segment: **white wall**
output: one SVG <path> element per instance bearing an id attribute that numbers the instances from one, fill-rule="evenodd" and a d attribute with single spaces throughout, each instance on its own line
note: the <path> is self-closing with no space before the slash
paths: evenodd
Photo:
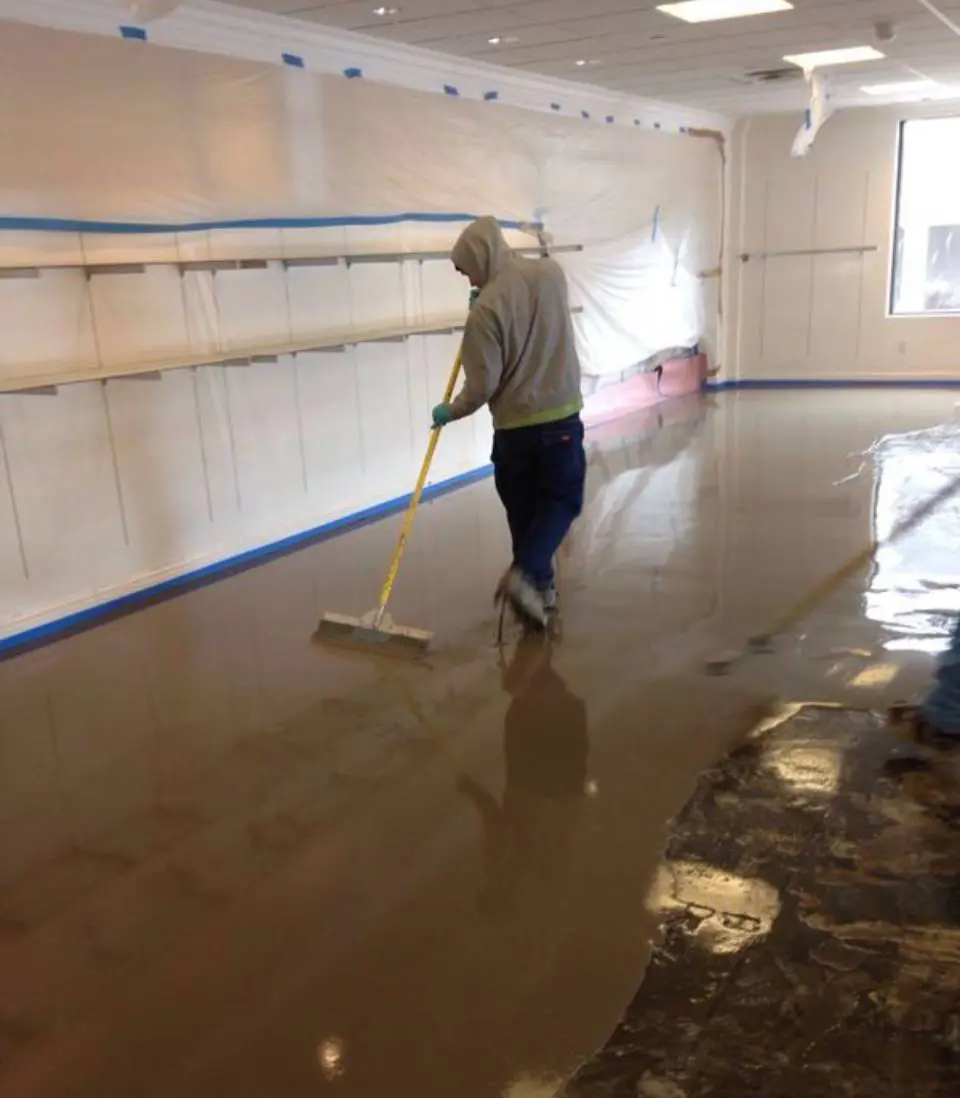
<path id="1" fill-rule="evenodd" d="M 561 243 L 585 243 L 588 250 L 565 257 L 585 368 L 614 375 L 662 348 L 689 344 L 713 326 L 696 273 L 717 263 L 719 157 L 713 141 L 592 123 L 248 61 L 10 23 L 0 36 L 0 100 L 21 105 L 0 118 L 0 267 L 41 267 L 35 277 L 0 277 L 0 637 L 345 516 L 410 491 L 426 440 L 430 406 L 439 399 L 458 344 L 456 333 L 356 345 L 338 352 L 280 356 L 276 362 L 166 370 L 180 360 L 332 337 L 345 344 L 373 328 L 445 323 L 465 314 L 467 286 L 445 259 L 285 268 L 276 257 L 448 249 L 470 212 L 517 220 L 542 215 Z M 484 413 L 445 432 L 431 479 L 442 480 L 487 464 L 490 424 Z M 178 261 L 271 256 L 267 269 L 180 273 Z M 158 262 L 141 272 L 85 274 L 79 263 Z M 359 215 L 398 219 L 396 224 L 340 227 L 315 222 Z M 59 383 L 52 394 L 2 392 L 52 379 Z M 185 229 L 225 221 L 256 222 L 256 228 Z M 162 372 L 137 379 L 109 375 L 147 366 Z M 406 211 L 452 217 L 448 223 L 411 220 Z M 308 229 L 271 227 L 290 217 L 310 221 Z M 135 224 L 139 231 L 107 232 L 102 222 Z"/>
<path id="2" fill-rule="evenodd" d="M 730 203 L 726 253 L 726 320 L 722 379 L 898 379 L 955 377 L 960 363 L 957 320 L 950 317 L 887 317 L 899 120 L 924 114 L 918 109 L 871 108 L 845 111 L 828 120 L 806 159 L 791 159 L 790 147 L 801 120 L 796 115 L 755 117 L 738 123 L 730 143 Z M 877 250 L 863 253 L 738 260 L 743 252 L 844 248 L 869 245 Z"/>
<path id="3" fill-rule="evenodd" d="M 0 624 L 13 632 L 381 503 L 409 491 L 425 444 L 431 407 L 440 398 L 459 343 L 457 332 L 280 357 L 275 363 L 202 367 L 60 385 L 55 391 L 0 394 Z M 463 312 L 466 287 L 447 262 L 434 261 L 353 265 L 179 274 L 176 266 L 148 268 L 147 273 L 85 276 L 82 270 L 42 271 L 38 278 L 0 280 L 0 309 L 6 334 L 0 358 L 0 380 L 53 372 L 104 373 L 148 359 L 176 358 L 320 332 L 360 330 L 379 324 L 417 324 Z M 400 227 L 291 231 L 258 230 L 252 243 L 229 237 L 210 246 L 217 254 L 271 252 L 344 252 L 407 250 L 423 245 L 424 233 Z M 489 419 L 481 415 L 446 430 L 430 479 L 437 482 L 477 468 L 489 460 Z M 90 236 L 45 234 L 41 243 L 68 261 L 81 246 L 87 259 L 115 258 L 126 243 L 91 246 Z M 30 261 L 30 242 L 4 247 L 4 261 Z M 172 246 L 137 242 L 139 256 L 155 256 Z M 179 258 L 197 258 L 197 243 L 172 244 Z"/>
<path id="4" fill-rule="evenodd" d="M 156 380 L 122 379 L 63 387 L 56 396 L 8 395 L 1 397 L 0 544 L 3 578 L 0 613 L 9 632 L 164 579 L 409 492 L 426 437 L 430 408 L 438 397 L 456 350 L 457 336 L 431 336 L 394 344 L 366 344 L 338 353 L 317 353 L 244 368 L 213 367 L 164 373 Z M 432 477 L 437 481 L 487 463 L 489 451 L 489 421 L 478 416 L 445 432 Z"/>

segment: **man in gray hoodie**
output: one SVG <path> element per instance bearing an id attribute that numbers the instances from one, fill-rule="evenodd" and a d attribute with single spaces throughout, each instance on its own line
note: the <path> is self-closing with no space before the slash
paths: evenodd
<path id="1" fill-rule="evenodd" d="M 450 254 L 454 265 L 480 292 L 467 318 L 461 351 L 465 382 L 456 399 L 433 409 L 434 426 L 440 427 L 489 405 L 494 423 L 493 460 L 497 490 L 506 512 L 512 540 L 513 564 L 498 588 L 497 597 L 506 597 L 523 618 L 542 628 L 556 601 L 552 558 L 582 508 L 586 465 L 583 441 L 581 374 L 570 317 L 567 286 L 561 267 L 550 258 L 530 259 L 515 255 L 508 247 L 496 219 L 487 216 L 472 223 L 461 235 Z"/>

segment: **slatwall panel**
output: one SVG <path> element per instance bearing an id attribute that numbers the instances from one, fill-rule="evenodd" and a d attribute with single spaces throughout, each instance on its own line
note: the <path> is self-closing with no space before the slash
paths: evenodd
<path id="1" fill-rule="evenodd" d="M 430 408 L 439 400 L 459 341 L 457 333 L 313 352 L 245 366 L 209 366 L 61 386 L 55 394 L 0 394 L 0 557 L 3 573 L 0 631 L 15 632 L 36 620 L 115 595 L 202 563 L 315 526 L 409 491 L 428 437 Z M 129 242 L 36 235 L 33 249 L 66 261 L 130 262 L 132 256 L 171 261 L 140 273 L 84 275 L 82 270 L 44 271 L 37 278 L 0 279 L 0 313 L 6 320 L 2 365 L 26 379 L 68 363 L 104 369 L 306 335 L 371 326 L 426 323 L 463 311 L 468 286 L 444 261 L 367 263 L 247 270 L 178 272 L 174 261 L 291 250 L 332 255 L 424 247 L 410 227 L 270 233 L 270 241 L 234 233 L 221 240 L 206 234 L 159 242 L 148 240 L 133 254 Z M 489 460 L 489 418 L 483 414 L 445 434 L 431 480 L 455 476 Z M 30 238 L 15 243 L 29 255 Z"/>

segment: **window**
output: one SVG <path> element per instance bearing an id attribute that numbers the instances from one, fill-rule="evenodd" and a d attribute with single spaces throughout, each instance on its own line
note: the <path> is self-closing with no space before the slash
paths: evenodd
<path id="1" fill-rule="evenodd" d="M 901 125 L 891 289 L 891 313 L 896 314 L 936 314 L 960 312 L 960 117 L 904 121 Z"/>

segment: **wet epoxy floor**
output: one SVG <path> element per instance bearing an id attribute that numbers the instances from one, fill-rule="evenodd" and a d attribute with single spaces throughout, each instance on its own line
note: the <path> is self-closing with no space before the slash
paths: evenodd
<path id="1" fill-rule="evenodd" d="M 767 656 L 721 681 L 702 675 L 703 660 L 756 630 L 807 588 L 960 468 L 950 392 L 794 392 L 680 400 L 592 431 L 588 508 L 562 561 L 563 633 L 549 650 L 510 650 L 510 670 L 498 666 L 490 593 L 507 557 L 504 525 L 489 481 L 424 507 L 397 587 L 395 619 L 437 631 L 440 644 L 426 668 L 321 652 L 308 640 L 323 609 L 361 614 L 373 600 L 397 520 L 375 524 L 0 665 L 0 1087 L 5 1098 L 200 1095 L 402 1094 L 467 1098 L 549 1094 L 608 1041 L 641 982 L 658 922 L 663 851 L 698 781 L 754 726 L 770 695 L 874 709 L 921 688 L 955 599 L 960 515 L 953 504 L 850 584 Z"/>

